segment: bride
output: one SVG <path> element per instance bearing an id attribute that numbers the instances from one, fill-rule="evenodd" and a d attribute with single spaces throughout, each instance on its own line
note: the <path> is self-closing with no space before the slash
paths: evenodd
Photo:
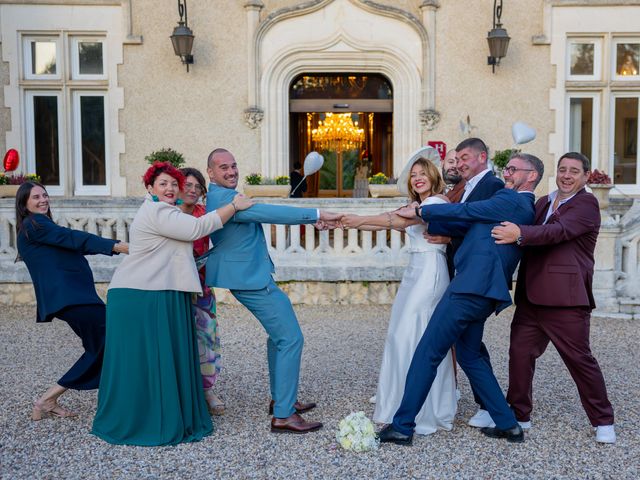
<path id="1" fill-rule="evenodd" d="M 410 258 L 392 307 L 375 400 L 376 405 L 373 420 L 379 423 L 390 424 L 400 404 L 405 387 L 406 375 L 416 347 L 424 332 L 434 309 L 449 283 L 445 249 L 445 245 L 429 244 L 423 236 L 427 226 L 418 219 L 408 221 L 390 211 L 376 216 L 345 215 L 342 219 L 342 227 L 366 230 L 380 230 L 392 228 L 406 232 L 410 240 Z M 416 419 L 415 433 L 424 435 L 434 433 L 437 429 L 451 430 L 457 406 L 454 367 L 450 351 L 439 366 L 436 378 L 427 398 Z M 422 156 L 414 156 L 399 179 L 399 186 L 404 186 L 403 177 L 407 178 L 406 183 L 411 201 L 416 201 L 423 205 L 449 202 L 442 194 L 444 184 L 438 168 L 433 162 Z M 439 157 L 436 153 L 429 156 L 439 163 Z"/>

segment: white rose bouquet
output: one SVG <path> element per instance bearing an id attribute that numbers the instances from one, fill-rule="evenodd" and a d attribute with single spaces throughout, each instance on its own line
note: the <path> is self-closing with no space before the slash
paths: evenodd
<path id="1" fill-rule="evenodd" d="M 339 422 L 336 438 L 337 442 L 346 450 L 352 450 L 358 452 L 363 452 L 377 449 L 380 443 L 375 431 L 373 422 L 367 418 L 364 412 L 361 411 L 350 414 Z"/>

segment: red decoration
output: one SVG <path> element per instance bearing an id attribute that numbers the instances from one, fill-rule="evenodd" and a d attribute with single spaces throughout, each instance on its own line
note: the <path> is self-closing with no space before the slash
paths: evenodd
<path id="1" fill-rule="evenodd" d="M 6 153 L 4 157 L 3 163 L 5 172 L 8 172 L 16 170 L 19 164 L 19 154 L 17 150 L 13 149 L 9 149 Z"/>
<path id="2" fill-rule="evenodd" d="M 446 143 L 441 141 L 428 141 L 428 146 L 435 148 L 438 152 L 441 158 L 443 161 L 446 155 Z"/>

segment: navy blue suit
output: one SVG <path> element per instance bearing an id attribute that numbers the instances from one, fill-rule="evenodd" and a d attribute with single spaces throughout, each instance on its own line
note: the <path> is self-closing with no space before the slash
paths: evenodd
<path id="1" fill-rule="evenodd" d="M 84 255 L 93 254 L 113 255 L 113 245 L 118 241 L 102 238 L 92 234 L 59 226 L 44 214 L 30 214 L 23 222 L 17 238 L 18 252 L 28 268 L 34 287 L 37 303 L 37 322 L 49 322 L 55 317 L 65 320 L 76 334 L 81 338 L 85 352 L 74 365 L 58 382 L 61 386 L 81 390 L 98 388 L 101 369 L 105 335 L 105 305 L 96 293 L 92 272 Z"/>
<path id="2" fill-rule="evenodd" d="M 415 426 L 414 419 L 425 401 L 436 374 L 437 368 L 455 342 L 458 362 L 467 375 L 474 390 L 499 429 L 507 429 L 516 425 L 516 419 L 506 401 L 490 365 L 484 357 L 482 339 L 484 324 L 490 314 L 499 312 L 511 304 L 510 288 L 512 275 L 520 259 L 521 249 L 514 244 L 497 246 L 491 236 L 491 229 L 501 221 L 509 221 L 519 224 L 531 224 L 534 217 L 534 197 L 532 193 L 520 193 L 507 189 L 501 189 L 488 200 L 460 204 L 430 205 L 422 207 L 422 216 L 425 221 L 451 222 L 451 231 L 446 233 L 443 222 L 443 234 L 449 235 L 467 228 L 466 235 L 454 258 L 456 274 L 436 308 L 414 354 L 407 376 L 404 395 L 400 406 L 393 419 L 393 429 L 406 434 L 412 434 Z"/>
<path id="3" fill-rule="evenodd" d="M 460 228 L 454 230 L 451 222 L 445 223 L 434 221 L 430 221 L 428 228 L 428 232 L 433 235 L 446 235 L 452 237 L 451 241 L 447 246 L 447 262 L 449 271 L 450 279 L 453 279 L 455 273 L 454 260 L 455 255 L 463 240 L 469 225 L 464 222 Z M 474 188 L 466 199 L 464 203 L 486 200 L 490 198 L 499 190 L 504 189 L 504 182 L 495 176 L 492 172 L 487 172 Z M 482 355 L 490 366 L 490 355 L 483 342 L 481 346 Z M 472 388 L 474 399 L 481 409 L 486 409 L 475 390 Z M 456 235 L 448 235 L 444 232 L 452 232 Z"/>

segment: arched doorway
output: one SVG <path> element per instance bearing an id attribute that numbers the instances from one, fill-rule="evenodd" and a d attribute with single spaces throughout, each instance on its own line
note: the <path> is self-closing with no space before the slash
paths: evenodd
<path id="1" fill-rule="evenodd" d="M 363 179 L 374 173 L 382 172 L 389 176 L 393 176 L 393 89 L 390 81 L 381 74 L 371 73 L 304 73 L 294 78 L 289 89 L 290 135 L 290 166 L 292 170 L 295 161 L 302 161 L 308 152 L 315 150 L 323 154 L 325 161 L 322 170 L 308 179 L 309 186 L 306 196 L 339 197 L 366 196 L 366 192 L 359 191 L 357 179 Z"/>

